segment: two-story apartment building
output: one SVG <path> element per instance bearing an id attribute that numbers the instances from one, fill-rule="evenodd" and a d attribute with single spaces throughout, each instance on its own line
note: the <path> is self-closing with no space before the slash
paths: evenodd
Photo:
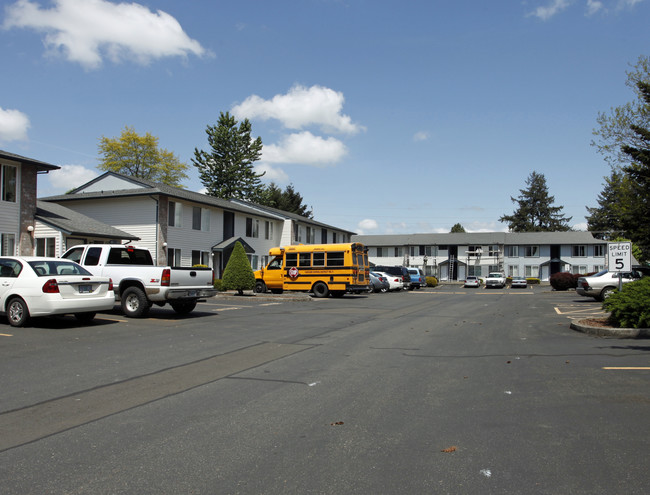
<path id="1" fill-rule="evenodd" d="M 422 268 L 427 275 L 435 276 L 441 280 L 462 280 L 468 275 L 485 276 L 491 271 L 503 271 L 508 276 L 534 277 L 546 281 L 556 272 L 586 273 L 598 271 L 606 266 L 606 242 L 593 237 L 590 232 L 546 232 L 514 233 L 492 232 L 486 233 L 412 234 L 408 235 L 353 235 L 352 241 L 364 243 L 369 249 L 369 259 L 371 263 L 385 265 L 401 265 Z"/>
<path id="2" fill-rule="evenodd" d="M 183 189 L 111 172 L 106 173 L 64 195 L 43 198 L 43 201 L 59 204 L 93 219 L 140 238 L 138 245 L 148 248 L 152 253 L 157 264 L 184 266 L 203 264 L 215 269 L 216 276 L 220 277 L 236 241 L 242 242 L 254 270 L 267 262 L 269 248 L 293 243 L 293 239 L 305 237 L 301 243 L 320 242 L 324 239 L 339 242 L 350 240 L 351 232 L 323 224 L 304 217 L 242 201 L 230 201 Z M 61 246 L 60 252 L 70 246 Z"/>
<path id="3" fill-rule="evenodd" d="M 32 255 L 35 247 L 33 234 L 34 230 L 34 219 L 36 211 L 37 183 L 37 175 L 61 168 L 51 164 L 5 151 L 0 150 L 0 255 Z"/>

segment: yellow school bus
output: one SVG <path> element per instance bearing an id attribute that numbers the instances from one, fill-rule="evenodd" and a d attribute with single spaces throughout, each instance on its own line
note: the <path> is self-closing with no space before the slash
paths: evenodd
<path id="1" fill-rule="evenodd" d="M 292 245 L 274 248 L 268 252 L 272 258 L 267 266 L 255 272 L 256 283 L 255 292 L 262 293 L 269 290 L 275 293 L 281 293 L 285 290 L 307 291 L 318 297 L 326 297 L 330 294 L 335 297 L 343 296 L 347 292 L 357 293 L 367 291 L 369 282 L 369 267 L 366 247 L 360 243 L 341 243 L 335 244 Z"/>

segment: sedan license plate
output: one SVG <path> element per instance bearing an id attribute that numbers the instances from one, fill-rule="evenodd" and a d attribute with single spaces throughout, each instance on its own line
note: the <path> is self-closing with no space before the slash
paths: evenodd
<path id="1" fill-rule="evenodd" d="M 86 293 L 91 293 L 92 291 L 92 286 L 90 285 L 79 285 L 78 288 L 79 293 L 83 294 Z"/>

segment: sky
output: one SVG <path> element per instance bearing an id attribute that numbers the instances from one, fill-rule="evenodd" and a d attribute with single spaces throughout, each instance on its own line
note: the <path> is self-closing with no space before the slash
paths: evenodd
<path id="1" fill-rule="evenodd" d="M 205 128 L 217 124 L 220 112 L 230 112 L 239 120 L 250 119 L 253 137 L 261 136 L 264 148 L 256 167 L 265 183 L 272 181 L 283 188 L 291 184 L 313 211 L 315 220 L 360 234 L 444 233 L 458 222 L 469 232 L 507 231 L 499 219 L 517 209 L 511 197 L 518 197 L 532 171 L 545 175 L 549 192 L 576 229 L 586 229 L 586 206 L 595 207 L 610 167 L 591 145 L 598 114 L 635 99 L 626 76 L 640 56 L 648 56 L 650 0 L 459 0 L 455 1 L 315 0 L 189 0 L 181 3 L 176 0 L 1 0 L 0 5 L 0 42 L 3 73 L 0 79 L 0 149 L 61 166 L 61 170 L 38 177 L 38 197 L 61 194 L 98 176 L 99 139 L 118 137 L 127 125 L 142 135 L 149 133 L 188 166 L 187 190 L 201 191 L 204 187 L 191 160 L 195 149 L 210 151 Z"/>

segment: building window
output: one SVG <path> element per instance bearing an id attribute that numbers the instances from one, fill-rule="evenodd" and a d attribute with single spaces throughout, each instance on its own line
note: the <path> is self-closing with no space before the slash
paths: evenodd
<path id="1" fill-rule="evenodd" d="M 575 257 L 585 257 L 586 255 L 586 246 L 584 245 L 576 245 L 572 246 L 572 256 Z M 573 273 L 577 273 L 579 272 L 575 272 Z"/>
<path id="2" fill-rule="evenodd" d="M 181 228 L 182 226 L 182 204 L 177 202 L 169 201 L 168 218 L 168 222 L 169 226 Z"/>
<path id="3" fill-rule="evenodd" d="M 514 258 L 515 257 L 519 257 L 518 250 L 519 245 L 508 245 L 510 246 L 505 246 L 505 256 L 508 257 Z"/>
<path id="4" fill-rule="evenodd" d="M 209 261 L 209 253 L 204 251 L 193 250 L 191 255 L 192 257 L 192 266 L 201 265 L 210 266 Z"/>
<path id="5" fill-rule="evenodd" d="M 47 238 L 36 238 L 36 256 L 43 257 L 56 257 L 55 248 L 56 240 L 52 236 Z"/>
<path id="6" fill-rule="evenodd" d="M 471 245 L 469 246 L 468 247 L 468 256 L 481 256 L 482 254 L 482 247 L 478 245 Z"/>
<path id="7" fill-rule="evenodd" d="M 332 243 L 337 243 L 337 234 L 338 233 L 334 232 L 332 234 Z"/>
<path id="8" fill-rule="evenodd" d="M 526 265 L 525 268 L 525 277 L 538 278 L 539 278 L 539 266 L 537 265 Z"/>
<path id="9" fill-rule="evenodd" d="M 488 265 L 488 273 L 493 272 L 499 272 L 502 270 L 500 270 L 498 265 Z"/>
<path id="10" fill-rule="evenodd" d="M 386 257 L 387 255 L 387 248 L 378 247 L 376 248 L 377 252 L 377 257 Z"/>
<path id="11" fill-rule="evenodd" d="M 514 277 L 519 276 L 519 265 L 508 265 L 508 270 L 507 275 L 510 277 Z"/>
<path id="12" fill-rule="evenodd" d="M 0 254 L 6 256 L 15 256 L 15 234 L 0 234 Z"/>
<path id="13" fill-rule="evenodd" d="M 593 271 L 597 273 L 605 269 L 605 266 L 603 265 L 594 265 L 593 267 Z"/>
<path id="14" fill-rule="evenodd" d="M 247 237 L 258 238 L 259 236 L 259 220 L 251 218 L 246 218 L 246 235 Z"/>
<path id="15" fill-rule="evenodd" d="M 294 242 L 299 243 L 303 242 L 302 241 L 302 231 L 301 227 L 297 224 L 295 225 L 294 238 Z"/>
<path id="16" fill-rule="evenodd" d="M 435 246 L 425 246 L 425 254 L 427 257 L 436 256 L 436 251 Z"/>
<path id="17" fill-rule="evenodd" d="M 604 257 L 605 255 L 606 249 L 606 245 L 604 244 L 600 244 L 598 245 L 594 245 L 594 257 Z"/>
<path id="18" fill-rule="evenodd" d="M 1 195 L 2 201 L 15 203 L 17 199 L 16 190 L 17 192 L 17 167 L 6 165 L 2 165 L 1 176 L 2 191 Z"/>
<path id="19" fill-rule="evenodd" d="M 488 256 L 493 257 L 498 257 L 500 253 L 499 246 L 500 245 L 489 245 L 488 248 Z"/>
<path id="20" fill-rule="evenodd" d="M 270 240 L 274 239 L 273 238 L 273 222 L 269 221 L 265 221 L 265 239 Z"/>
<path id="21" fill-rule="evenodd" d="M 403 255 L 403 247 L 395 247 L 394 250 L 394 256 L 397 257 L 402 257 Z"/>
<path id="22" fill-rule="evenodd" d="M 529 246 L 525 246 L 525 257 L 539 257 L 539 246 L 533 245 L 527 245 Z"/>
<path id="23" fill-rule="evenodd" d="M 167 252 L 168 254 L 168 263 L 172 266 L 181 266 L 181 251 L 180 249 L 168 248 Z"/>
<path id="24" fill-rule="evenodd" d="M 583 275 L 587 273 L 587 266 L 585 265 L 573 265 L 572 268 L 572 273 L 575 274 L 581 274 Z"/>
<path id="25" fill-rule="evenodd" d="M 315 229 L 311 227 L 306 227 L 306 242 L 311 244 L 315 243 Z"/>
<path id="26" fill-rule="evenodd" d="M 252 270 L 257 270 L 258 268 L 258 264 L 259 256 L 254 254 L 247 254 L 247 257 L 250 263 Z"/>
<path id="27" fill-rule="evenodd" d="M 192 211 L 193 215 L 192 216 L 192 226 L 193 230 L 209 231 L 209 225 L 210 211 L 207 209 L 195 206 Z"/>
<path id="28" fill-rule="evenodd" d="M 473 276 L 480 277 L 481 275 L 481 266 L 472 265 L 468 265 L 468 276 Z"/>

